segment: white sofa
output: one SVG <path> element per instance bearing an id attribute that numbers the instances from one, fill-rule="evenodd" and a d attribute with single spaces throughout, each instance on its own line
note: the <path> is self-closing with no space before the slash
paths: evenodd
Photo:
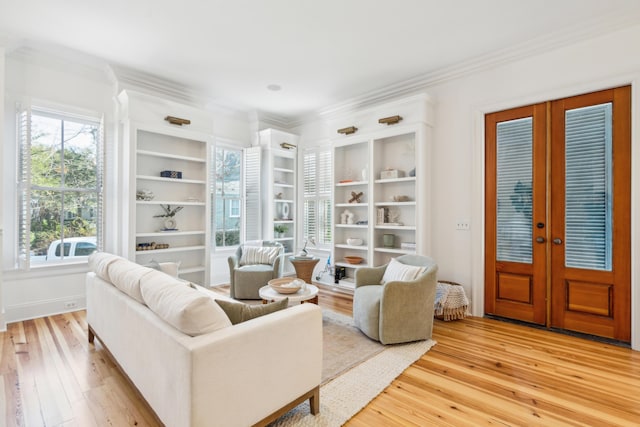
<path id="1" fill-rule="evenodd" d="M 266 424 L 308 398 L 312 413 L 319 411 L 319 390 L 322 362 L 322 310 L 314 304 L 302 304 L 231 326 L 230 322 L 211 332 L 186 334 L 162 319 L 146 305 L 136 300 L 159 288 L 143 282 L 153 276 L 153 282 L 162 281 L 173 292 L 189 289 L 189 299 L 195 291 L 198 297 L 221 298 L 204 288 L 190 286 L 167 275 L 141 266 L 114 255 L 100 253 L 90 258 L 90 271 L 87 275 L 87 318 L 90 343 L 97 337 L 155 412 L 160 421 L 167 426 L 245 426 Z"/>

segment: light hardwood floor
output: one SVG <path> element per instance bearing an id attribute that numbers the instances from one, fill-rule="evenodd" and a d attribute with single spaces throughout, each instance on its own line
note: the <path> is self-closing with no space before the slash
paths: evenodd
<path id="1" fill-rule="evenodd" d="M 624 348 L 483 318 L 469 318 L 462 321 L 449 322 L 435 321 L 434 338 L 439 343 L 397 378 L 387 389 L 349 422 L 348 426 L 465 426 L 491 425 L 552 426 L 640 426 L 640 353 Z M 7 333 L 0 334 L 0 426 L 127 426 L 158 426 L 153 413 L 114 365 L 98 341 L 95 347 L 88 344 L 84 311 L 9 324 Z M 347 314 L 351 313 L 351 297 L 322 289 L 319 299 L 319 305 Z"/>

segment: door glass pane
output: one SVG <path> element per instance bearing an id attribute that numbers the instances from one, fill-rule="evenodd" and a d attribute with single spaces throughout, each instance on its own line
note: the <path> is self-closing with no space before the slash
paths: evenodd
<path id="1" fill-rule="evenodd" d="M 565 215 L 566 226 L 565 231 L 565 266 L 570 267 L 611 271 L 612 248 L 611 244 L 612 210 L 612 197 L 611 193 L 612 179 L 612 104 L 609 103 L 577 109 L 568 110 L 565 115 L 566 166 Z"/>
<path id="2" fill-rule="evenodd" d="M 527 263 L 532 263 L 532 161 L 533 137 L 532 130 L 533 118 L 520 119 L 497 123 L 497 260 Z"/>

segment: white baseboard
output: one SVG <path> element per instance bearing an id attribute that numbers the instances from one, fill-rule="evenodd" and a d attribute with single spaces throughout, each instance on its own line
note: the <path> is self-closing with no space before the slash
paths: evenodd
<path id="1" fill-rule="evenodd" d="M 86 299 L 85 295 L 76 295 L 57 299 L 45 300 L 10 306 L 5 307 L 6 312 L 4 317 L 5 323 L 10 323 L 58 314 L 86 309 Z"/>

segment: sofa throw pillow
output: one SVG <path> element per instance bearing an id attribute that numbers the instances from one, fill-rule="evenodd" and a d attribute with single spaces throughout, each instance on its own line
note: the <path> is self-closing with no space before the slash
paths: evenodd
<path id="1" fill-rule="evenodd" d="M 414 280 L 425 271 L 425 267 L 408 265 L 402 263 L 393 258 L 392 257 L 384 273 L 381 283 L 383 285 L 391 281 L 410 281 Z"/>
<path id="2" fill-rule="evenodd" d="M 287 308 L 288 304 L 288 298 L 267 304 L 255 305 L 250 305 L 238 302 L 215 299 L 215 301 L 227 315 L 233 325 L 255 318 L 281 310 Z"/>
<path id="3" fill-rule="evenodd" d="M 163 273 L 155 271 L 156 275 L 153 280 L 142 280 L 141 285 L 142 296 L 147 306 L 159 317 L 183 333 L 192 336 L 197 336 L 230 326 L 231 322 L 225 313 L 214 301 L 211 297 Z M 158 275 L 164 276 L 164 281 Z"/>
<path id="4" fill-rule="evenodd" d="M 262 247 L 248 246 L 243 246 L 242 253 L 239 263 L 241 265 L 266 264 L 273 265 L 280 251 L 279 247 L 266 246 Z"/>
<path id="5" fill-rule="evenodd" d="M 149 263 L 145 264 L 145 266 L 165 273 L 169 275 L 174 277 L 178 277 L 178 270 L 181 263 L 180 261 L 176 262 L 158 262 L 152 259 Z"/>

